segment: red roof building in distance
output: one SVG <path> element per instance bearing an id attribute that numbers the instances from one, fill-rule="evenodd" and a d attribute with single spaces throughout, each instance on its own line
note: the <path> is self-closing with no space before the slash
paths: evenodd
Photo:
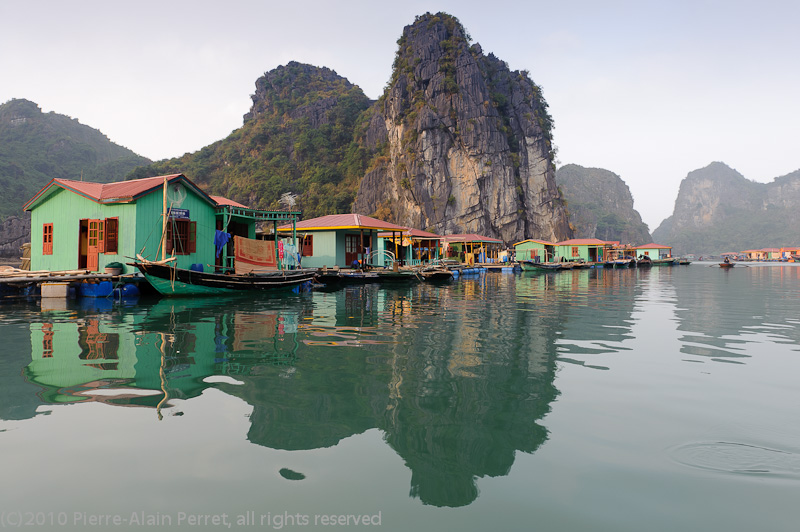
<path id="1" fill-rule="evenodd" d="M 367 216 L 358 214 L 333 214 L 301 221 L 295 225 L 296 230 L 301 231 L 318 231 L 344 229 L 356 229 L 386 231 L 407 231 L 409 228 L 390 223 Z M 292 225 L 288 224 L 279 227 L 278 230 L 292 230 Z"/>
<path id="2" fill-rule="evenodd" d="M 560 246 L 599 246 L 612 245 L 613 243 L 601 240 L 594 238 L 590 238 L 586 239 L 572 239 L 559 242 L 554 245 Z"/>
<path id="3" fill-rule="evenodd" d="M 634 247 L 634 249 L 672 249 L 672 247 L 670 246 L 657 244 L 655 243 L 649 243 L 651 244 L 642 245 Z"/>

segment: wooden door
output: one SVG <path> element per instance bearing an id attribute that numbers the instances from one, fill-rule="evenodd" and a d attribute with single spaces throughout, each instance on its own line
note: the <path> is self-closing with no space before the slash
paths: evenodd
<path id="1" fill-rule="evenodd" d="M 88 236 L 87 259 L 87 269 L 91 271 L 98 271 L 98 262 L 100 246 L 100 220 L 94 220 L 90 219 L 88 223 Z"/>
<path id="2" fill-rule="evenodd" d="M 353 261 L 358 259 L 360 250 L 359 243 L 359 235 L 347 234 L 345 237 L 345 262 L 348 267 L 353 263 Z"/>

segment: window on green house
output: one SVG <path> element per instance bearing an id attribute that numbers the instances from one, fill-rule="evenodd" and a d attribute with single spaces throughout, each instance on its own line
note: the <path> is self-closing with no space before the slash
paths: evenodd
<path id="1" fill-rule="evenodd" d="M 53 255 L 53 224 L 51 223 L 49 224 L 43 224 L 43 255 Z"/>

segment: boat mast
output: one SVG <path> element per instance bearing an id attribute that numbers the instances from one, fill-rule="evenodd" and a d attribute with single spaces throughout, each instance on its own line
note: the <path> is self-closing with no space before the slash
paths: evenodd
<path id="1" fill-rule="evenodd" d="M 162 260 L 166 259 L 166 252 L 167 244 L 166 240 L 167 230 L 167 193 L 168 183 L 167 176 L 165 176 L 163 186 L 162 230 L 162 235 L 161 258 Z"/>

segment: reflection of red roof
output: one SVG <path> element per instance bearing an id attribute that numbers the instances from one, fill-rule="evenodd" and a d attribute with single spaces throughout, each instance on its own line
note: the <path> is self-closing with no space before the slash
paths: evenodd
<path id="1" fill-rule="evenodd" d="M 295 226 L 297 230 L 305 231 L 320 230 L 353 229 L 391 230 L 398 231 L 405 231 L 409 228 L 403 227 L 367 216 L 358 214 L 336 214 L 334 215 L 329 215 L 298 222 Z M 278 230 L 286 231 L 293 229 L 291 224 L 279 226 Z"/>
<path id="2" fill-rule="evenodd" d="M 587 239 L 572 239 L 559 242 L 554 245 L 563 246 L 605 246 L 608 242 L 593 238 Z"/>
<path id="3" fill-rule="evenodd" d="M 215 201 L 218 205 L 223 206 L 229 205 L 230 206 L 242 208 L 248 208 L 248 207 L 235 201 L 221 196 L 217 196 L 211 195 L 211 199 Z"/>
<path id="4" fill-rule="evenodd" d="M 471 242 L 494 243 L 503 243 L 503 241 L 499 239 L 484 236 L 476 234 L 454 234 L 452 235 L 446 235 L 442 238 L 447 242 Z"/>
<path id="5" fill-rule="evenodd" d="M 672 249 L 672 247 L 670 246 L 661 245 L 653 243 L 650 243 L 650 244 L 638 246 L 634 247 L 634 249 Z"/>

